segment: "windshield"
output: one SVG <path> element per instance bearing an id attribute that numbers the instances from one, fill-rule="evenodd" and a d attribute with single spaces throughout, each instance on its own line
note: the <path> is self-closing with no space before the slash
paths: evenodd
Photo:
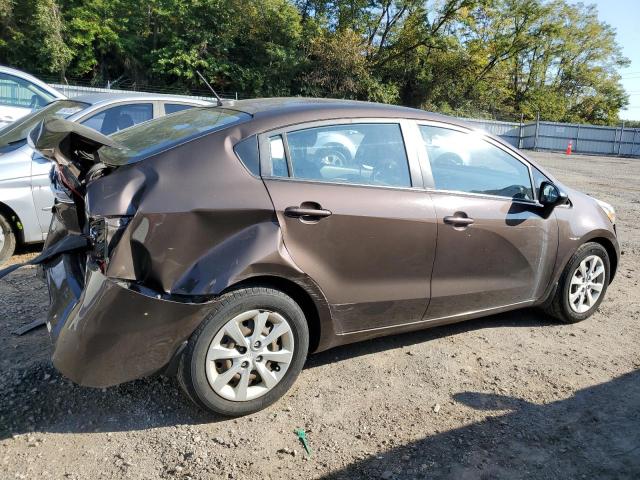
<path id="1" fill-rule="evenodd" d="M 104 146 L 99 151 L 100 159 L 105 163 L 111 165 L 121 165 L 132 163 L 193 139 L 234 124 L 248 120 L 252 117 L 247 113 L 216 107 L 202 107 L 182 111 L 154 120 L 146 122 L 111 135 L 112 140 L 127 148 L 119 148 Z"/>
<path id="2" fill-rule="evenodd" d="M 70 100 L 59 100 L 51 103 L 39 110 L 33 112 L 6 127 L 0 131 L 0 147 L 18 142 L 25 141 L 29 133 L 40 121 L 49 116 L 55 116 L 59 118 L 66 118 L 77 112 L 86 108 L 90 105 L 85 103 Z"/>

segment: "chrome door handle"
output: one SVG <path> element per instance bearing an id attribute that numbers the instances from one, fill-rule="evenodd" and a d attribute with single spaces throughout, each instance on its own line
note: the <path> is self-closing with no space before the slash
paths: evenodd
<path id="1" fill-rule="evenodd" d="M 302 218 L 307 217 L 313 219 L 325 218 L 329 216 L 333 213 L 330 211 L 325 209 L 307 208 L 301 207 L 291 206 L 284 209 L 285 216 L 295 218 Z"/>
<path id="2" fill-rule="evenodd" d="M 443 218 L 444 223 L 459 227 L 464 226 L 468 226 L 474 223 L 474 219 L 466 217 L 456 216 L 447 216 Z"/>

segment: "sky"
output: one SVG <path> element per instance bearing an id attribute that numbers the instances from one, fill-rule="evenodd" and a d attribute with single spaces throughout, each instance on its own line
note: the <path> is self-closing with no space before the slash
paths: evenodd
<path id="1" fill-rule="evenodd" d="M 597 5 L 599 18 L 616 29 L 617 40 L 623 51 L 624 56 L 628 58 L 631 62 L 628 67 L 620 70 L 622 84 L 629 96 L 629 106 L 620 112 L 620 118 L 624 120 L 640 120 L 640 0 L 587 0 L 583 3 Z"/>

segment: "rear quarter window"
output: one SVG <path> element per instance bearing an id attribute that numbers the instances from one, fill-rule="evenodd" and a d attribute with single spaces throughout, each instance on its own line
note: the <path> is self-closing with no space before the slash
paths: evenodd
<path id="1" fill-rule="evenodd" d="M 235 145 L 234 150 L 237 156 L 248 170 L 254 175 L 258 176 L 260 175 L 258 142 L 256 135 L 245 139 Z"/>

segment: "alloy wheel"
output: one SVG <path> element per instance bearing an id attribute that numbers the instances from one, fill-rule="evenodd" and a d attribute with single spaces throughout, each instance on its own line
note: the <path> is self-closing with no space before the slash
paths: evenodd
<path id="1" fill-rule="evenodd" d="M 604 287 L 605 281 L 605 268 L 604 263 L 600 256 L 594 255 L 590 255 L 582 260 L 574 272 L 572 276 L 569 288 L 569 303 L 571 308 L 574 312 L 582 314 L 588 311 L 595 305 L 599 298 Z"/>
<path id="2" fill-rule="evenodd" d="M 263 396 L 276 386 L 285 375 L 293 359 L 294 345 L 294 337 L 291 327 L 285 318 L 276 312 L 265 310 L 250 310 L 234 317 L 225 324 L 214 337 L 207 352 L 205 370 L 208 383 L 216 393 L 227 400 L 236 401 L 247 401 Z"/>

